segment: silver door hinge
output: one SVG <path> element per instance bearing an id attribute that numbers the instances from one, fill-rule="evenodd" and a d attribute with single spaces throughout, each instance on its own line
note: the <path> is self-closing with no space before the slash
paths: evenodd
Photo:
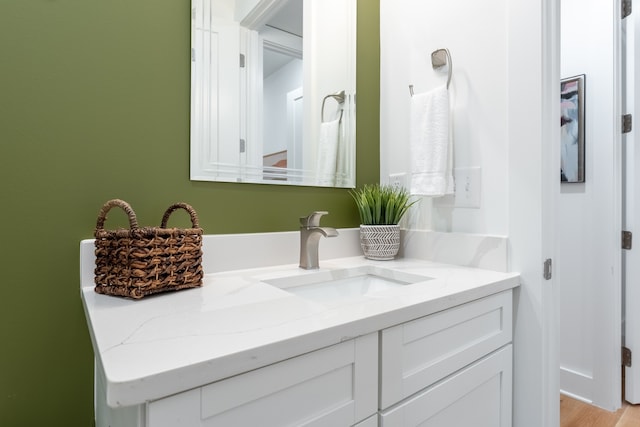
<path id="1" fill-rule="evenodd" d="M 245 139 L 240 139 L 240 145 L 239 143 L 240 153 L 244 153 L 246 150 L 246 143 Z"/>
<path id="2" fill-rule="evenodd" d="M 191 61 L 194 62 L 195 62 L 196 53 L 195 48 L 192 48 L 191 51 Z"/>
<path id="3" fill-rule="evenodd" d="M 621 15 L 622 19 L 626 18 L 628 16 L 632 13 L 632 0 L 622 0 L 621 4 L 622 10 Z"/>
<path id="4" fill-rule="evenodd" d="M 240 68 L 244 68 L 245 66 L 245 56 L 244 54 L 240 54 L 240 61 L 239 59 Z"/>
<path id="5" fill-rule="evenodd" d="M 632 249 L 632 232 L 628 231 L 622 231 L 622 243 L 621 245 L 622 249 L 626 249 L 628 250 Z"/>
<path id="6" fill-rule="evenodd" d="M 630 349 L 626 347 L 624 347 L 623 345 L 621 354 L 622 356 L 622 365 L 627 367 L 631 367 L 632 365 L 632 353 Z"/>
<path id="7" fill-rule="evenodd" d="M 622 133 L 627 133 L 631 131 L 632 129 L 632 115 L 630 114 L 626 114 L 622 116 Z"/>
<path id="8" fill-rule="evenodd" d="M 544 263 L 544 271 L 543 276 L 545 280 L 550 280 L 552 277 L 552 260 L 550 259 L 546 259 Z"/>

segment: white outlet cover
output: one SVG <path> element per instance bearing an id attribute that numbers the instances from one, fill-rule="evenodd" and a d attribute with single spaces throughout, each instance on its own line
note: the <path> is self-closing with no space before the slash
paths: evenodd
<path id="1" fill-rule="evenodd" d="M 394 173 L 389 175 L 389 185 L 393 186 L 394 187 L 402 187 L 406 189 L 408 189 L 407 177 L 407 173 L 401 172 L 403 173 Z"/>

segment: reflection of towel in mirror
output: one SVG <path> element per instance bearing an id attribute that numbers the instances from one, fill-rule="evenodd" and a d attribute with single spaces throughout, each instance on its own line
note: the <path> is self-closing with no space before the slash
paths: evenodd
<path id="1" fill-rule="evenodd" d="M 316 183 L 320 185 L 332 186 L 335 185 L 335 180 L 337 160 L 339 140 L 340 119 L 333 120 L 335 121 L 325 122 L 320 124 L 320 135 L 318 143 L 317 170 L 317 178 Z"/>
<path id="2" fill-rule="evenodd" d="M 338 134 L 338 144 L 336 164 L 335 186 L 341 187 L 346 185 L 347 181 L 349 167 L 348 164 L 349 154 L 347 144 L 348 138 L 347 136 L 349 115 L 343 113 L 343 116 L 340 120 Z"/>
<path id="3" fill-rule="evenodd" d="M 449 127 L 449 96 L 447 88 L 443 86 L 422 94 L 415 94 L 411 99 L 410 136 L 411 168 L 411 194 L 436 197 L 453 193 L 452 160 Z"/>

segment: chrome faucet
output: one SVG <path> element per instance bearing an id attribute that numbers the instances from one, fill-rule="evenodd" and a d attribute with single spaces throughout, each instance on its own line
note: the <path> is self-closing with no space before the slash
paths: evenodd
<path id="1" fill-rule="evenodd" d="M 334 228 L 319 226 L 321 216 L 329 213 L 325 211 L 316 211 L 307 216 L 300 218 L 300 262 L 299 267 L 305 269 L 315 269 L 319 268 L 319 258 L 318 253 L 319 241 L 321 236 L 328 237 L 334 237 L 338 235 L 338 231 Z"/>

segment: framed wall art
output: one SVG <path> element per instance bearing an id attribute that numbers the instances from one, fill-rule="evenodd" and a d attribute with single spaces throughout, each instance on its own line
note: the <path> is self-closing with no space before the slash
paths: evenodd
<path id="1" fill-rule="evenodd" d="M 561 101 L 561 136 L 560 140 L 561 146 L 561 181 L 565 183 L 580 183 L 585 182 L 585 75 L 580 75 L 563 79 L 562 78 L 560 91 Z"/>

